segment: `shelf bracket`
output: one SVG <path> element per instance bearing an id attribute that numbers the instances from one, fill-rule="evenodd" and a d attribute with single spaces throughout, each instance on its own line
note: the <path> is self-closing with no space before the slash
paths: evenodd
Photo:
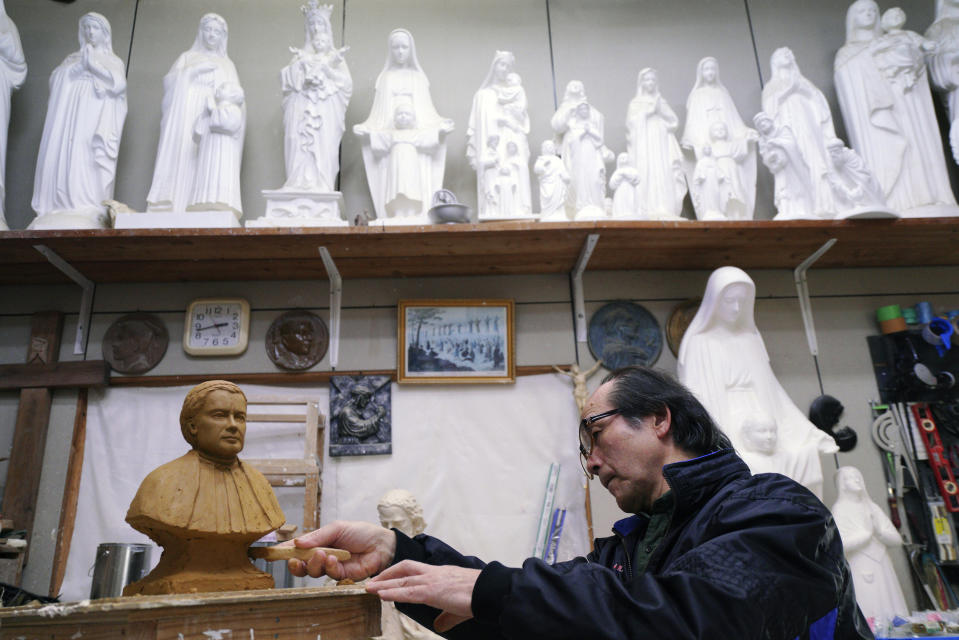
<path id="1" fill-rule="evenodd" d="M 335 370 L 338 363 L 338 353 L 340 333 L 340 328 L 342 293 L 342 278 L 326 246 L 320 246 L 319 251 L 330 281 L 330 337 L 329 360 L 331 370 Z"/>
<path id="2" fill-rule="evenodd" d="M 32 245 L 40 253 L 52 264 L 82 288 L 82 295 L 77 326 L 77 330 L 74 347 L 74 355 L 79 355 L 85 358 L 92 312 L 93 300 L 96 284 L 84 276 L 65 260 L 45 245 Z"/>
<path id="3" fill-rule="evenodd" d="M 794 281 L 796 285 L 801 309 L 802 318 L 811 355 L 818 356 L 818 345 L 813 318 L 806 274 L 809 268 L 837 242 L 836 238 L 831 238 L 795 268 L 794 273 Z"/>
<path id="4" fill-rule="evenodd" d="M 574 308 L 574 319 L 577 342 L 587 342 L 587 328 L 582 277 L 588 262 L 599 240 L 600 234 L 592 233 L 586 237 L 574 269 L 570 273 L 570 277 Z"/>

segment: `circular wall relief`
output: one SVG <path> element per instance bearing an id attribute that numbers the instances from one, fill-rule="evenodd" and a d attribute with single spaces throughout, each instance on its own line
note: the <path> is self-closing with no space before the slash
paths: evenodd
<path id="1" fill-rule="evenodd" d="M 659 324 L 651 313 L 640 305 L 625 301 L 617 301 L 605 305 L 593 314 L 588 326 L 588 346 L 594 358 L 603 362 L 605 368 L 611 370 L 630 365 L 652 365 L 657 361 L 662 350 L 663 338 Z"/>
<path id="2" fill-rule="evenodd" d="M 678 357 L 679 348 L 683 337 L 689 325 L 694 317 L 701 303 L 701 298 L 695 298 L 684 301 L 678 304 L 673 310 L 670 315 L 666 325 L 666 335 L 667 343 L 674 356 Z"/>
<path id="3" fill-rule="evenodd" d="M 265 344 L 267 353 L 272 362 L 278 367 L 289 370 L 302 370 L 310 368 L 322 360 L 328 349 L 329 333 L 325 322 L 317 315 L 308 311 L 294 310 L 282 314 L 273 321 L 266 335 Z"/>
<path id="4" fill-rule="evenodd" d="M 102 349 L 103 357 L 115 372 L 126 374 L 142 374 L 155 367 L 165 355 L 169 341 L 168 331 L 163 321 L 156 315 L 138 312 L 125 315 L 116 320 L 107 330 L 102 341 Z"/>

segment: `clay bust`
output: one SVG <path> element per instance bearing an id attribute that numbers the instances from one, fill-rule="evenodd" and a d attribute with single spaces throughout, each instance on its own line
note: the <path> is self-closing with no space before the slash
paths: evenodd
<path id="1" fill-rule="evenodd" d="M 283 524 L 285 519 L 270 485 L 263 475 L 236 457 L 243 447 L 246 428 L 246 397 L 238 387 L 230 382 L 215 380 L 196 385 L 186 396 L 180 416 L 181 432 L 192 448 L 187 454 L 155 469 L 145 478 L 131 504 L 125 519 L 131 526 L 147 535 L 164 549 L 159 563 L 146 577 L 126 587 L 122 595 L 225 591 L 272 588 L 274 583 L 272 576 L 256 569 L 246 555 L 249 545 Z"/>
<path id="2" fill-rule="evenodd" d="M 376 506 L 381 525 L 386 528 L 395 528 L 410 537 L 423 533 L 426 527 L 422 509 L 415 497 L 408 490 L 394 489 L 384 494 Z M 405 615 L 398 612 L 392 602 L 383 601 L 381 618 L 382 638 L 390 640 L 441 640 L 441 638 Z"/>
<path id="3" fill-rule="evenodd" d="M 861 472 L 855 467 L 843 466 L 836 473 L 838 497 L 831 509 L 838 527 L 853 578 L 857 601 L 866 618 L 890 618 L 897 614 L 901 615 L 909 612 L 904 596 L 890 559 L 888 549 L 902 545 L 901 536 L 885 513 L 867 494 Z"/>

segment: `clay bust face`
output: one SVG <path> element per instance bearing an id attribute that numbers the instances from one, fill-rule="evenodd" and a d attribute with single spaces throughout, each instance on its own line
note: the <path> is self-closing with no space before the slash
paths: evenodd
<path id="1" fill-rule="evenodd" d="M 406 66 L 410 58 L 411 45 L 408 36 L 404 33 L 395 33 L 390 41 L 390 50 L 393 63 L 398 66 Z"/>
<path id="2" fill-rule="evenodd" d="M 716 312 L 720 322 L 730 328 L 734 328 L 740 324 L 742 313 L 749 296 L 749 291 L 746 285 L 742 283 L 737 283 L 727 286 L 723 291 Z"/>
<path id="3" fill-rule="evenodd" d="M 394 528 L 411 537 L 414 535 L 413 526 L 411 519 L 405 510 L 398 506 L 392 505 L 379 505 L 377 508 L 381 524 L 385 528 Z"/>
<path id="4" fill-rule="evenodd" d="M 224 29 L 218 20 L 210 19 L 205 22 L 201 27 L 202 40 L 207 49 L 212 51 L 217 49 L 220 44 L 224 39 L 226 34 Z"/>
<path id="5" fill-rule="evenodd" d="M 242 395 L 224 390 L 216 389 L 205 396 L 201 409 L 189 420 L 188 431 L 195 439 L 195 448 L 209 457 L 231 463 L 243 448 L 246 428 L 246 401 Z"/>
<path id="6" fill-rule="evenodd" d="M 747 419 L 742 426 L 742 435 L 745 447 L 747 450 L 769 455 L 773 454 L 776 450 L 776 446 L 778 441 L 778 430 L 774 421 L 761 418 Z"/>

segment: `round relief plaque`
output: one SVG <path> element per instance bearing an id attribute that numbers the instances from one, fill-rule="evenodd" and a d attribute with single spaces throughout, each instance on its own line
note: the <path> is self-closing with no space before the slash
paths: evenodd
<path id="1" fill-rule="evenodd" d="M 268 356 L 276 366 L 289 370 L 304 370 L 316 365 L 325 355 L 328 347 L 329 333 L 325 322 L 317 315 L 308 311 L 296 310 L 283 313 L 273 321 L 267 333 L 265 343 Z"/>
<path id="2" fill-rule="evenodd" d="M 663 339 L 659 324 L 651 313 L 639 304 L 623 301 L 618 301 L 604 305 L 590 319 L 588 327 L 588 346 L 594 358 L 602 361 L 605 368 L 611 370 L 630 365 L 651 365 L 657 361 L 663 347 Z"/>
<path id="3" fill-rule="evenodd" d="M 674 356 L 678 357 L 679 348 L 683 337 L 688 327 L 698 310 L 701 303 L 701 298 L 697 298 L 687 300 L 678 304 L 671 313 L 666 325 L 666 335 L 667 343 Z"/>
<path id="4" fill-rule="evenodd" d="M 155 367 L 165 355 L 169 341 L 169 334 L 163 321 L 156 315 L 144 313 L 131 313 L 123 316 L 116 320 L 107 330 L 102 341 L 102 349 L 103 357 L 116 372 L 126 374 L 142 374 Z"/>

